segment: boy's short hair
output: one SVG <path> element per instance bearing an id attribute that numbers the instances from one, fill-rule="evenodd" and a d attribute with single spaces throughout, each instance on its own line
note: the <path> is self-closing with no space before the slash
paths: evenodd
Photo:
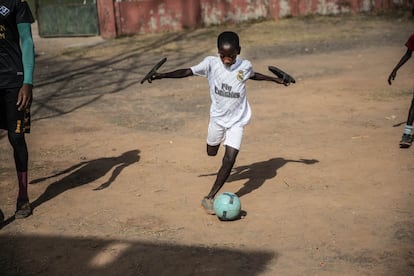
<path id="1" fill-rule="evenodd" d="M 235 32 L 227 31 L 223 32 L 218 36 L 217 42 L 217 45 L 218 49 L 223 48 L 221 47 L 225 44 L 229 44 L 233 47 L 238 51 L 240 52 L 239 37 Z"/>

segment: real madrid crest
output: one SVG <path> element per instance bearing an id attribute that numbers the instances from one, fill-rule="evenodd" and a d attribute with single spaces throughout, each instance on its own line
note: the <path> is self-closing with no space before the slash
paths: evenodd
<path id="1" fill-rule="evenodd" d="M 240 81 L 242 81 L 244 78 L 244 74 L 242 70 L 239 70 L 237 75 L 237 79 Z"/>

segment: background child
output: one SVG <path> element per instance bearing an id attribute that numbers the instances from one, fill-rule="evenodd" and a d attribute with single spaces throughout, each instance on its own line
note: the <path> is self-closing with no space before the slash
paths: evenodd
<path id="1" fill-rule="evenodd" d="M 410 147 L 413 139 L 412 130 L 413 130 L 414 112 L 414 94 L 413 96 L 411 104 L 409 109 L 408 116 L 402 137 L 399 145 L 402 148 L 406 148 Z M 405 45 L 407 48 L 407 50 L 400 60 L 389 75 L 388 80 L 389 85 L 391 85 L 396 76 L 398 69 L 406 63 L 411 57 L 414 50 L 414 32 L 409 38 Z"/>

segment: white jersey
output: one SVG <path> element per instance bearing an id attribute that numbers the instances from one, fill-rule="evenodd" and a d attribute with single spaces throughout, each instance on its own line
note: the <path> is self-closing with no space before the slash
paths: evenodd
<path id="1" fill-rule="evenodd" d="M 219 57 L 207 56 L 200 64 L 190 67 L 194 75 L 203 76 L 208 78 L 210 89 L 211 102 L 210 113 L 210 118 L 219 125 L 228 128 L 237 123 L 245 125 L 250 121 L 251 111 L 246 95 L 246 81 L 253 75 L 253 69 L 250 61 L 237 58 L 235 63 L 230 67 L 223 66 L 224 65 Z"/>

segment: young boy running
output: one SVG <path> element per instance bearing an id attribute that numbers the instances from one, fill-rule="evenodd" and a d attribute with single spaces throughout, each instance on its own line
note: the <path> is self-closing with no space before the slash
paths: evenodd
<path id="1" fill-rule="evenodd" d="M 411 146 L 413 138 L 412 131 L 413 131 L 414 111 L 414 94 L 413 96 L 411 104 L 409 109 L 408 116 L 402 137 L 399 145 L 402 148 L 408 148 Z M 396 76 L 398 69 L 404 65 L 411 57 L 414 50 L 414 32 L 409 38 L 405 45 L 407 49 L 405 53 L 389 75 L 388 80 L 389 85 L 391 85 Z"/>
<path id="2" fill-rule="evenodd" d="M 217 43 L 219 57 L 211 56 L 206 57 L 201 63 L 190 68 L 180 69 L 165 73 L 155 73 L 151 78 L 151 80 L 166 78 L 182 78 L 195 75 L 200 76 L 207 77 L 210 89 L 211 104 L 210 111 L 210 119 L 208 127 L 207 140 L 207 152 L 208 156 L 216 156 L 222 141 L 225 147 L 225 151 L 221 166 L 219 170 L 215 181 L 210 191 L 203 199 L 201 204 L 208 214 L 214 214 L 213 203 L 214 198 L 229 176 L 235 162 L 241 145 L 244 127 L 250 121 L 251 111 L 246 95 L 246 81 L 250 79 L 272 81 L 281 84 L 290 85 L 279 78 L 267 76 L 253 71 L 252 65 L 250 61 L 239 58 L 241 48 L 239 44 L 239 38 L 237 34 L 233 32 L 223 32 L 218 36 Z"/>
<path id="3" fill-rule="evenodd" d="M 8 133 L 8 139 L 14 151 L 14 158 L 19 187 L 19 192 L 17 198 L 15 218 L 24 218 L 30 215 L 32 211 L 30 206 L 27 189 L 28 179 L 28 152 L 24 134 L 30 132 L 30 113 L 29 109 L 32 99 L 32 82 L 34 66 L 34 46 L 31 31 L 31 25 L 34 21 L 32 14 L 26 1 L 22 0 L 1 0 L 0 5 L 0 129 L 5 129 Z"/>

